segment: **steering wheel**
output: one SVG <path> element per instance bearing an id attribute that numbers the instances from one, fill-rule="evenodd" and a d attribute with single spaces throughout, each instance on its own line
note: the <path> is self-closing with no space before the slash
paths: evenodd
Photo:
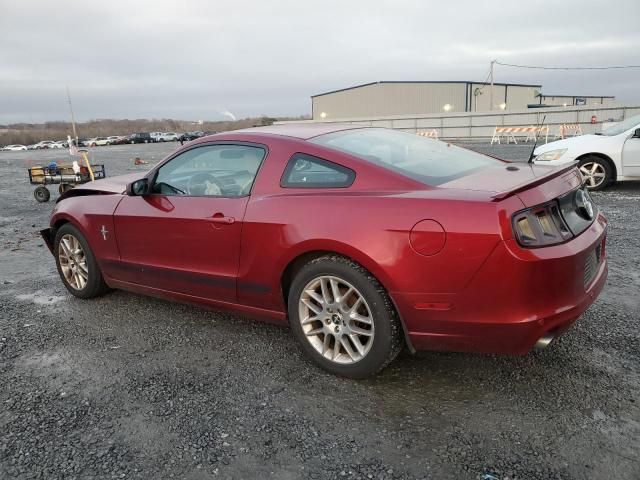
<path id="1" fill-rule="evenodd" d="M 213 195 L 213 196 L 222 194 L 222 186 L 218 180 L 211 174 L 205 172 L 201 172 L 195 174 L 189 178 L 187 186 L 187 193 L 190 195 L 202 196 Z"/>

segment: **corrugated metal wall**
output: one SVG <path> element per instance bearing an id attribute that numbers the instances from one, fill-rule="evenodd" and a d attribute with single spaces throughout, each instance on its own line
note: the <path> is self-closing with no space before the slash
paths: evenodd
<path id="1" fill-rule="evenodd" d="M 313 116 L 314 120 L 377 116 L 439 113 L 441 112 L 490 111 L 490 85 L 459 83 L 405 83 L 381 82 L 312 97 Z M 536 103 L 536 87 L 493 85 L 493 110 L 500 110 L 500 105 L 506 101 L 506 110 L 516 110 L 527 108 L 527 104 Z M 473 92 L 478 88 L 483 94 L 474 96 Z"/>
<path id="2" fill-rule="evenodd" d="M 377 83 L 364 86 L 313 97 L 313 113 L 314 119 L 320 119 L 321 112 L 325 113 L 327 119 L 335 119 L 348 117 L 432 113 L 442 111 L 445 104 L 451 105 L 451 111 L 465 112 L 465 96 L 466 84 L 447 83 L 443 84 L 407 83 Z"/>

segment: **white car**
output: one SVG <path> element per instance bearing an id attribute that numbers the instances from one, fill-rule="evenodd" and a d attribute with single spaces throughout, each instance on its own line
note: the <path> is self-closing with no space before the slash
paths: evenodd
<path id="1" fill-rule="evenodd" d="M 164 134 L 161 132 L 150 132 L 150 134 L 152 142 L 157 142 L 161 141 L 158 139 Z"/>
<path id="2" fill-rule="evenodd" d="M 92 147 L 99 146 L 104 146 L 108 144 L 107 141 L 107 137 L 96 137 L 83 142 L 88 146 Z"/>
<path id="3" fill-rule="evenodd" d="M 19 145 L 15 144 L 16 145 L 8 145 L 2 148 L 1 150 L 6 151 L 23 151 L 27 150 L 27 147 L 23 145 Z"/>
<path id="4" fill-rule="evenodd" d="M 592 135 L 585 135 L 568 138 L 537 147 L 534 153 L 534 163 L 538 164 L 557 165 L 577 161 L 581 172 L 586 182 L 586 186 L 591 190 L 601 190 L 613 181 L 640 180 L 640 114 L 629 118 L 599 133 Z"/>
<path id="5" fill-rule="evenodd" d="M 167 133 L 162 133 L 157 137 L 156 137 L 155 141 L 158 142 L 178 141 L 178 134 L 174 132 L 165 132 Z"/>
<path id="6" fill-rule="evenodd" d="M 56 142 L 52 141 L 41 141 L 35 144 L 34 143 L 33 149 L 47 149 L 52 147 L 52 145 Z"/>
<path id="7" fill-rule="evenodd" d="M 66 141 L 57 141 L 50 145 L 49 148 L 56 149 L 62 149 L 67 148 L 68 145 Z"/>

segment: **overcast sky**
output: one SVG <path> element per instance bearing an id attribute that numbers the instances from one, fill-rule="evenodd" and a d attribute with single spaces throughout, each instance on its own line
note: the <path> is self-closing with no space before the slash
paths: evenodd
<path id="1" fill-rule="evenodd" d="M 230 112 L 239 117 L 266 114 L 276 116 L 310 114 L 310 95 L 377 80 L 485 80 L 491 58 L 510 63 L 555 66 L 602 66 L 640 63 L 640 0 L 619 0 L 615 2 L 576 0 L 523 2 L 386 0 L 198 1 L 126 1 L 2 0 L 0 7 L 0 123 L 69 119 L 65 88 L 68 84 L 78 121 L 96 118 L 164 118 L 218 120 Z M 524 70 L 497 66 L 495 81 L 542 84 L 545 93 L 588 95 L 615 95 L 620 102 L 640 102 L 640 69 L 597 72 L 575 72 Z"/>

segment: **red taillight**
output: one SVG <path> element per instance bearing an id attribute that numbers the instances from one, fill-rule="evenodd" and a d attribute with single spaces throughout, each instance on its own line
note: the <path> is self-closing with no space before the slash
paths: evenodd
<path id="1" fill-rule="evenodd" d="M 520 244 L 525 247 L 539 247 L 552 245 L 564 242 L 573 236 L 561 215 L 557 202 L 555 200 L 546 204 L 524 210 L 517 213 L 513 216 L 513 229 Z"/>

